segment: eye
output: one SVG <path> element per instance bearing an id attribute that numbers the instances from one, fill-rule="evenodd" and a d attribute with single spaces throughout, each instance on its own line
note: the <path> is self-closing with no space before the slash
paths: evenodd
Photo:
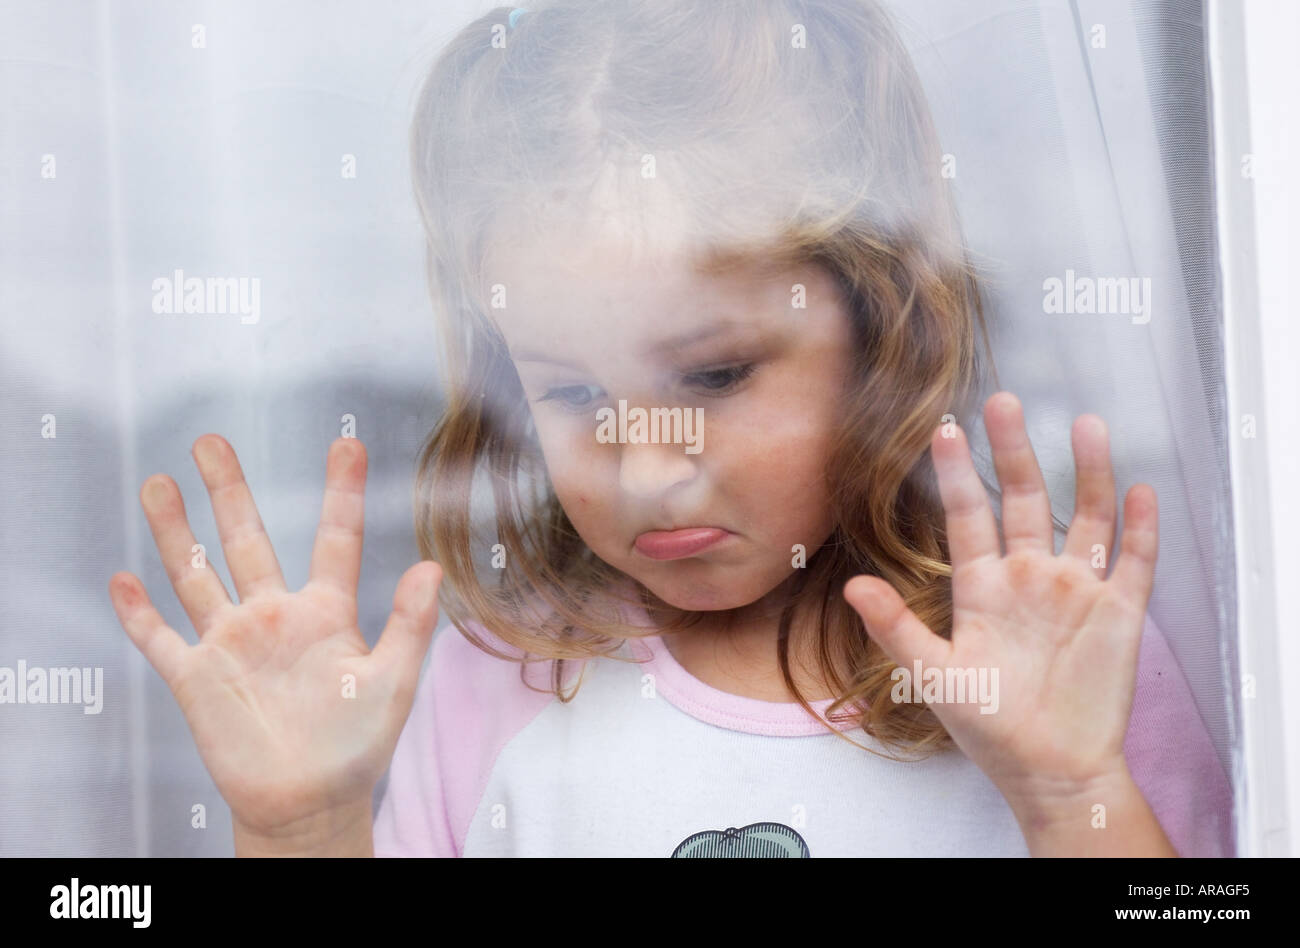
<path id="1" fill-rule="evenodd" d="M 542 402 L 550 400 L 558 402 L 561 407 L 568 411 L 581 412 L 593 403 L 595 397 L 588 394 L 592 386 L 573 385 L 548 389 L 545 394 L 538 398 L 536 402 Z M 582 395 L 589 395 L 586 400 L 582 400 Z"/>
<path id="2" fill-rule="evenodd" d="M 756 363 L 746 363 L 720 368 L 701 371 L 684 376 L 686 380 L 713 395 L 720 395 L 728 393 L 753 374 L 757 367 Z"/>

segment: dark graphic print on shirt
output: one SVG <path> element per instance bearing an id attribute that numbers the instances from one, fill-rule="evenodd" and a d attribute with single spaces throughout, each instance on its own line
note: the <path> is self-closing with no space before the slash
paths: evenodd
<path id="1" fill-rule="evenodd" d="M 795 830 L 784 824 L 772 822 L 758 822 L 738 829 L 733 827 L 722 830 L 708 830 L 695 833 L 680 843 L 672 853 L 670 858 L 809 858 L 810 854 L 806 842 Z"/>

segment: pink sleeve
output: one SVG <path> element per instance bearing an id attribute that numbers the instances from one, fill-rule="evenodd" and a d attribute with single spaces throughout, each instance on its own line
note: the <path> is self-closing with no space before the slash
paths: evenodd
<path id="1" fill-rule="evenodd" d="M 435 634 L 429 664 L 422 674 L 409 718 L 399 738 L 390 767 L 387 789 L 376 814 L 373 833 L 375 857 L 460 857 L 468 830 L 501 749 L 552 700 L 553 695 L 529 690 L 520 679 L 520 665 L 488 654 L 467 640 L 457 628 L 449 626 Z M 474 632 L 506 654 L 516 653 L 480 625 L 471 623 Z M 529 681 L 535 685 L 546 680 L 542 664 L 529 665 Z"/>
<path id="2" fill-rule="evenodd" d="M 420 679 L 411 711 L 397 743 L 389 771 L 387 788 L 376 815 L 373 832 L 375 857 L 402 856 L 454 856 L 455 852 L 436 752 L 435 729 L 435 681 L 440 649 L 448 635 L 460 635 L 452 628 L 439 633 L 433 643 L 433 654 Z"/>
<path id="3" fill-rule="evenodd" d="M 1142 637 L 1134 702 L 1124 748 L 1130 771 L 1180 857 L 1222 857 L 1235 855 L 1231 787 L 1180 667 L 1162 632 L 1148 615 Z"/>

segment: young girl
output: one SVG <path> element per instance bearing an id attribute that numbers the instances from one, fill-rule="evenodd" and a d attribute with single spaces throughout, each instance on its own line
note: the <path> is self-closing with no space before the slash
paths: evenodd
<path id="1" fill-rule="evenodd" d="M 1231 852 L 1229 787 L 1175 660 L 1146 613 L 1157 550 L 1156 496 L 1145 484 L 1128 491 L 1120 538 L 1106 427 L 1095 415 L 1074 422 L 1077 507 L 1058 555 L 1047 493 L 1014 396 L 997 393 L 983 407 L 1001 495 L 1001 534 L 958 421 L 971 412 L 984 336 L 978 288 L 964 253 L 919 80 L 887 19 L 871 0 L 564 0 L 524 11 L 499 8 L 462 30 L 438 59 L 418 101 L 412 162 L 446 346 L 449 406 L 421 455 L 416 526 L 425 557 L 398 582 L 392 617 L 372 652 L 355 626 L 366 453 L 353 438 L 330 447 L 324 505 L 307 586 L 289 593 L 232 449 L 214 434 L 194 444 L 240 602 L 236 606 L 211 568 L 189 566 L 192 537 L 174 481 L 157 474 L 140 497 L 174 586 L 201 638 L 192 648 L 164 624 L 133 575 L 117 573 L 109 587 L 123 627 L 172 688 L 233 817 L 237 854 L 772 856 L 909 855 L 1223 855 Z M 491 488 L 496 536 L 474 535 L 476 488 Z M 439 592 L 455 631 L 438 636 L 422 678 Z M 392 761 L 387 791 L 372 824 L 372 791 Z"/>

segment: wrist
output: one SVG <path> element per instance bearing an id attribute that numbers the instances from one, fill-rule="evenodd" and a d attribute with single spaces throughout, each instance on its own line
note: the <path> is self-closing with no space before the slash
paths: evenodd
<path id="1" fill-rule="evenodd" d="M 360 802 L 323 811 L 288 825 L 268 830 L 250 828 L 237 818 L 232 821 L 236 857 L 373 857 L 373 823 L 370 801 Z"/>
<path id="2" fill-rule="evenodd" d="M 1004 794 L 1022 830 L 1032 856 L 1178 856 L 1124 762 L 1092 776 L 1075 780 L 1051 780 L 1043 778 Z"/>
<path id="3" fill-rule="evenodd" d="M 998 786 L 1018 820 L 1036 827 L 1069 824 L 1078 816 L 1081 806 L 1087 814 L 1095 804 L 1106 805 L 1106 799 L 1114 799 L 1118 793 L 1126 793 L 1133 781 L 1126 762 L 1122 759 L 1117 762 L 1100 767 L 1085 776 L 1071 777 L 1056 777 L 1039 774 Z"/>

